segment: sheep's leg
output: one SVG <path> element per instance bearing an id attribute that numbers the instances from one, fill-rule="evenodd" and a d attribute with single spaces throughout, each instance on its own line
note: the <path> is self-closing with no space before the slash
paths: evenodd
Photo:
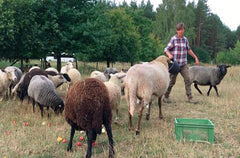
<path id="1" fill-rule="evenodd" d="M 218 97 L 219 97 L 219 95 L 218 90 L 216 86 L 213 86 L 215 90 Z"/>
<path id="2" fill-rule="evenodd" d="M 202 95 L 202 93 L 200 89 L 198 87 L 196 83 L 194 83 L 194 86 L 201 95 Z"/>
<path id="3" fill-rule="evenodd" d="M 43 117 L 43 106 L 42 105 L 38 103 L 38 105 L 41 111 L 41 117 Z"/>
<path id="4" fill-rule="evenodd" d="M 152 102 L 150 102 L 148 108 L 147 106 L 146 119 L 147 120 L 151 119 L 150 118 L 150 110 Z"/>
<path id="5" fill-rule="evenodd" d="M 92 153 L 92 146 L 93 138 L 97 137 L 96 136 L 96 131 L 95 133 L 94 129 L 89 129 L 91 130 L 87 131 L 87 138 L 88 140 L 87 141 L 88 145 L 86 158 L 90 158 Z"/>
<path id="6" fill-rule="evenodd" d="M 118 121 L 119 111 L 120 110 L 116 109 L 116 115 L 114 123 L 117 124 Z"/>
<path id="7" fill-rule="evenodd" d="M 208 97 L 212 88 L 212 86 L 211 84 L 207 93 L 207 95 Z"/>
<path id="8" fill-rule="evenodd" d="M 136 131 L 136 135 L 139 135 L 140 133 L 140 127 L 142 115 L 143 109 L 144 111 L 144 100 L 143 102 L 142 100 L 141 105 L 138 118 L 138 123 Z"/>
<path id="9" fill-rule="evenodd" d="M 50 116 L 49 111 L 49 106 L 47 106 L 48 120 Z"/>
<path id="10" fill-rule="evenodd" d="M 162 101 L 161 103 L 162 97 L 162 96 L 158 98 L 159 112 L 159 119 L 163 119 L 162 110 L 161 109 Z"/>
<path id="11" fill-rule="evenodd" d="M 72 149 L 72 141 L 75 133 L 75 129 L 72 125 L 71 127 L 70 139 L 67 149 L 67 151 L 71 151 Z"/>
<path id="12" fill-rule="evenodd" d="M 33 112 L 35 112 L 35 100 L 33 98 L 32 100 Z"/>
<path id="13" fill-rule="evenodd" d="M 114 151 L 113 142 L 114 144 L 113 139 L 111 125 L 108 123 L 107 123 L 103 125 L 105 126 L 107 132 L 109 143 L 109 158 L 112 158 L 115 152 Z"/>
<path id="14" fill-rule="evenodd" d="M 31 97 L 27 96 L 28 100 L 28 105 L 30 102 L 30 98 Z"/>
<path id="15" fill-rule="evenodd" d="M 133 130 L 132 120 L 132 116 L 131 116 L 130 112 L 128 112 L 129 116 L 129 131 Z"/>

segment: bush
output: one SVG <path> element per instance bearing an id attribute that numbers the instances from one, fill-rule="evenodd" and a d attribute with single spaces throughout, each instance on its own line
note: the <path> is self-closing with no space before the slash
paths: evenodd
<path id="1" fill-rule="evenodd" d="M 221 52 L 217 54 L 216 61 L 218 64 L 223 64 L 221 63 L 226 64 L 230 64 L 235 65 L 240 64 L 240 54 L 230 50 L 229 52 Z"/>
<path id="2" fill-rule="evenodd" d="M 192 49 L 194 53 L 195 53 L 198 58 L 200 62 L 207 63 L 208 63 L 212 60 L 211 59 L 209 52 L 204 49 L 200 47 L 201 48 L 193 47 Z M 191 62 L 195 62 L 195 58 L 194 60 L 189 54 L 188 56 L 188 60 L 191 64 Z"/>

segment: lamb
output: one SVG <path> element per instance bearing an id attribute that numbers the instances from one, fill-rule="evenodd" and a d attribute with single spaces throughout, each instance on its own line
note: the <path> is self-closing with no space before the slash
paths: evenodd
<path id="1" fill-rule="evenodd" d="M 63 101 L 60 96 L 56 93 L 56 89 L 52 81 L 45 76 L 41 75 L 37 75 L 33 76 L 29 84 L 28 90 L 28 94 L 31 99 L 32 99 L 33 111 L 34 113 L 35 111 L 35 103 L 37 103 L 41 111 L 41 115 L 43 118 L 43 108 L 44 106 L 47 107 L 47 111 L 48 110 L 50 106 L 54 111 L 56 114 L 61 113 L 64 109 L 64 105 Z M 48 113 L 48 118 L 49 116 L 49 111 Z"/>
<path id="2" fill-rule="evenodd" d="M 11 97 L 12 90 L 20 80 L 23 73 L 22 72 L 20 69 L 14 66 L 9 66 L 7 67 L 3 70 L 10 72 L 14 72 L 16 77 L 16 80 L 11 82 L 9 88 L 9 93 Z"/>
<path id="3" fill-rule="evenodd" d="M 116 114 L 115 121 L 113 122 L 117 123 L 118 118 L 119 114 L 118 113 L 118 109 L 120 104 L 121 98 L 121 79 L 127 75 L 125 74 L 110 74 L 111 77 L 109 81 L 105 82 L 104 83 L 108 90 L 109 94 L 111 109 L 116 111 Z"/>
<path id="4" fill-rule="evenodd" d="M 65 115 L 66 121 L 70 124 L 71 128 L 70 140 L 67 149 L 68 151 L 72 150 L 72 143 L 73 137 L 75 133 L 75 130 L 85 130 L 87 134 L 88 147 L 86 156 L 87 158 L 91 157 L 92 151 L 92 142 L 96 140 L 97 134 L 101 134 L 102 124 L 105 126 L 107 133 L 109 141 L 109 157 L 113 157 L 114 153 L 113 142 L 113 138 L 112 134 L 111 125 L 112 114 L 110 105 L 109 100 L 109 96 L 108 91 L 106 87 L 102 82 L 97 79 L 91 78 L 86 79 L 78 82 L 71 87 L 67 94 L 65 102 Z"/>
<path id="5" fill-rule="evenodd" d="M 107 79 L 103 72 L 97 71 L 93 71 L 90 76 L 90 78 L 95 78 L 103 82 L 106 82 L 107 80 Z"/>
<path id="6" fill-rule="evenodd" d="M 68 75 L 71 80 L 68 84 L 68 90 L 69 88 L 70 87 L 74 84 L 80 80 L 81 80 L 81 75 L 79 71 L 77 69 L 73 68 L 71 69 L 67 72 Z"/>
<path id="7" fill-rule="evenodd" d="M 216 85 L 220 84 L 221 80 L 223 79 L 227 72 L 227 68 L 231 67 L 232 66 L 223 65 L 219 65 L 216 67 L 211 67 L 197 66 L 193 66 L 189 68 L 190 78 L 191 83 L 194 83 L 194 86 L 200 94 L 202 94 L 201 90 L 198 87 L 198 85 L 208 85 L 210 86 L 208 92 L 207 91 L 207 95 L 208 97 L 213 86 L 216 92 L 217 96 L 219 96 L 218 90 L 216 86 Z"/>
<path id="8" fill-rule="evenodd" d="M 137 136 L 140 132 L 140 126 L 142 115 L 142 113 L 145 106 L 147 109 L 146 115 L 146 119 L 149 120 L 150 116 L 150 107 L 154 97 L 158 97 L 159 113 L 159 118 L 162 119 L 163 117 L 161 109 L 161 99 L 168 87 L 170 81 L 168 69 L 168 65 L 171 61 L 170 59 L 165 56 L 160 56 L 151 62 L 143 64 L 137 64 L 130 68 L 127 73 L 125 83 L 125 96 L 127 101 L 128 107 L 130 128 L 128 129 L 132 130 L 132 116 L 133 116 L 136 105 L 137 99 L 139 99 L 141 104 L 140 103 L 140 108 L 137 128 L 136 130 L 136 134 Z"/>
<path id="9" fill-rule="evenodd" d="M 112 67 L 109 67 L 105 69 L 104 74 L 106 77 L 108 81 L 110 78 L 110 74 L 114 74 L 119 72 L 118 71 L 117 69 Z"/>
<path id="10" fill-rule="evenodd" d="M 1 102 L 2 101 L 4 97 L 6 100 L 7 96 L 8 89 L 12 81 L 15 82 L 16 82 L 17 78 L 15 75 L 15 71 L 11 71 L 5 70 L 7 71 L 3 70 L 0 70 L 0 93 L 3 94 L 3 98 L 1 98 Z"/>

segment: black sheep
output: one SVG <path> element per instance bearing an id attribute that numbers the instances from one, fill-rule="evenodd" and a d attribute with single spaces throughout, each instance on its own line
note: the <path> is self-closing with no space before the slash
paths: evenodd
<path id="1" fill-rule="evenodd" d="M 112 114 L 110 105 L 109 100 L 109 96 L 108 91 L 105 85 L 100 81 L 93 78 L 89 78 L 82 81 L 75 83 L 68 92 L 65 103 L 65 116 L 66 120 L 71 126 L 71 130 L 70 139 L 67 150 L 72 150 L 72 142 L 75 130 L 82 130 L 86 131 L 87 135 L 88 143 L 88 147 L 86 156 L 87 158 L 91 157 L 92 151 L 92 142 L 96 140 L 97 134 L 101 134 L 102 124 L 105 126 L 107 133 L 109 141 L 109 157 L 113 157 L 114 153 L 111 125 Z"/>

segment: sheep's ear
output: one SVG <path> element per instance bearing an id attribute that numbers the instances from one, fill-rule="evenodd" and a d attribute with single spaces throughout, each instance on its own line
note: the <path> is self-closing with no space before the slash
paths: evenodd
<path id="1" fill-rule="evenodd" d="M 5 69 L 1 69 L 2 72 L 5 72 Z"/>
<path id="2" fill-rule="evenodd" d="M 65 79 L 69 82 L 71 81 L 71 79 L 68 74 L 64 73 L 63 75 Z"/>
<path id="3" fill-rule="evenodd" d="M 227 68 L 231 67 L 231 65 L 226 65 L 226 69 Z"/>
<path id="4" fill-rule="evenodd" d="M 126 76 L 126 74 L 120 74 L 122 75 L 118 75 L 119 80 L 120 79 Z"/>

